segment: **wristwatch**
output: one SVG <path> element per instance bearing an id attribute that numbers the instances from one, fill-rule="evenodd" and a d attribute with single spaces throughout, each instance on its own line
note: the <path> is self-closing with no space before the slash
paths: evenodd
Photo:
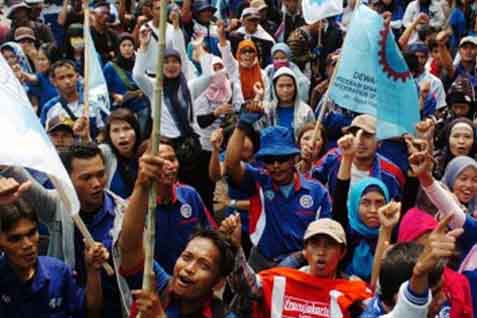
<path id="1" fill-rule="evenodd" d="M 228 206 L 233 209 L 235 210 L 237 207 L 237 200 L 233 199 L 231 201 L 230 199 Z"/>

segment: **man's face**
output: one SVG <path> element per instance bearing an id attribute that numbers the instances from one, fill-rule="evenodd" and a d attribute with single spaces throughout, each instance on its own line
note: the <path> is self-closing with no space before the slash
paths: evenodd
<path id="1" fill-rule="evenodd" d="M 198 13 L 198 18 L 199 22 L 203 23 L 204 24 L 208 24 L 211 20 L 214 14 L 214 11 L 211 9 L 205 9 L 207 10 L 203 10 Z"/>
<path id="2" fill-rule="evenodd" d="M 152 4 L 152 13 L 153 17 L 159 19 L 160 17 L 160 1 L 158 0 L 154 0 Z"/>
<path id="3" fill-rule="evenodd" d="M 424 71 L 426 62 L 427 62 L 428 56 L 426 53 L 420 52 L 416 52 L 416 56 L 418 61 L 419 67 L 418 71 L 422 72 Z"/>
<path id="4" fill-rule="evenodd" d="M 52 79 L 55 86 L 59 91 L 61 95 L 69 96 L 76 93 L 77 85 L 77 74 L 72 65 L 65 65 L 56 68 L 54 72 L 54 76 Z"/>
<path id="5" fill-rule="evenodd" d="M 255 33 L 257 30 L 257 29 L 259 22 L 259 18 L 252 16 L 248 17 L 244 17 L 243 22 L 246 33 L 251 34 Z"/>
<path id="6" fill-rule="evenodd" d="M 29 12 L 27 8 L 19 8 L 14 11 L 13 15 L 16 26 L 24 26 L 28 23 L 30 18 L 29 16 Z"/>
<path id="7" fill-rule="evenodd" d="M 93 12 L 94 12 L 94 15 L 96 24 L 101 25 L 99 26 L 104 26 L 106 25 L 110 15 L 110 10 L 109 6 L 100 6 L 102 7 L 95 8 Z"/>
<path id="8" fill-rule="evenodd" d="M 345 254 L 346 250 L 343 245 L 339 243 L 329 236 L 324 234 L 318 234 L 313 236 L 307 240 L 304 249 L 304 255 L 310 268 L 310 274 L 317 277 L 332 279 L 336 277 L 338 266 Z"/>
<path id="9" fill-rule="evenodd" d="M 174 149 L 170 145 L 160 144 L 158 154 L 162 159 L 166 160 L 166 164 L 163 167 L 160 178 L 162 184 L 168 185 L 172 185 L 176 183 L 179 166 L 179 163 Z"/>
<path id="10" fill-rule="evenodd" d="M 72 131 L 68 129 L 57 129 L 48 133 L 48 135 L 50 139 L 56 148 L 58 152 L 64 151 L 66 150 L 73 145 L 74 141 L 74 137 Z"/>
<path id="11" fill-rule="evenodd" d="M 264 166 L 265 169 L 272 179 L 273 183 L 279 185 L 284 185 L 292 183 L 294 172 L 294 156 L 268 156 L 263 158 Z"/>
<path id="12" fill-rule="evenodd" d="M 107 179 L 106 171 L 104 163 L 100 155 L 87 159 L 77 158 L 73 159 L 70 176 L 79 198 L 82 210 L 89 212 L 97 211 L 101 206 L 103 202 L 103 194 Z"/>
<path id="13" fill-rule="evenodd" d="M 11 265 L 20 271 L 25 271 L 34 267 L 36 263 L 38 255 L 38 246 L 39 240 L 38 225 L 30 220 L 26 219 L 20 219 L 10 231 L 4 232 L 0 232 L 0 248 L 6 255 Z"/>
<path id="14" fill-rule="evenodd" d="M 461 58 L 462 61 L 467 63 L 472 62 L 475 60 L 476 54 L 475 50 L 476 46 L 474 44 L 470 43 L 464 43 L 461 47 L 460 45 L 459 51 Z"/>
<path id="15" fill-rule="evenodd" d="M 298 1 L 296 0 L 284 0 L 283 3 L 289 13 L 296 13 L 298 9 Z"/>
<path id="16" fill-rule="evenodd" d="M 185 300 L 199 300 L 211 294 L 213 288 L 219 281 L 219 260 L 220 256 L 217 248 L 210 239 L 198 237 L 190 241 L 182 253 L 177 260 L 173 272 L 172 282 L 172 287 L 174 294 Z"/>
<path id="17" fill-rule="evenodd" d="M 359 141 L 358 140 L 358 144 L 355 158 L 360 159 L 369 159 L 375 156 L 376 151 L 377 147 L 377 142 L 375 134 L 371 134 L 363 131 L 363 132 Z"/>

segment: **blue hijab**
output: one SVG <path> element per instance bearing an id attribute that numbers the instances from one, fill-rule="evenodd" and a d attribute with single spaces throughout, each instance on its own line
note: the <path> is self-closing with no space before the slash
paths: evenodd
<path id="1" fill-rule="evenodd" d="M 457 178 L 465 169 L 469 167 L 473 167 L 477 170 L 477 162 L 473 158 L 466 156 L 457 156 L 449 162 L 445 170 L 444 175 L 441 180 L 449 189 L 453 192 L 454 185 Z M 468 212 L 472 214 L 476 208 L 476 201 L 474 197 L 467 205 Z"/>
<path id="2" fill-rule="evenodd" d="M 365 280 L 369 280 L 371 273 L 374 255 L 374 251 L 367 240 L 377 238 L 379 231 L 379 227 L 371 228 L 364 224 L 359 215 L 359 207 L 361 199 L 363 195 L 369 187 L 377 188 L 384 196 L 386 202 L 389 202 L 389 193 L 385 184 L 379 179 L 372 177 L 367 177 L 362 179 L 352 186 L 348 195 L 347 207 L 349 223 L 352 231 L 358 234 L 358 236 L 363 237 L 355 248 L 353 254 L 351 263 L 347 267 L 346 272 L 352 275 L 356 275 Z"/>

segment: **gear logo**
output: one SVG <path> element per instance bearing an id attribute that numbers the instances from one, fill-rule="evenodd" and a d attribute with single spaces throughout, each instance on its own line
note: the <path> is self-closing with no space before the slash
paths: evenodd
<path id="1" fill-rule="evenodd" d="M 390 78 L 395 81 L 402 80 L 400 81 L 404 82 L 412 77 L 412 75 L 409 71 L 406 64 L 400 54 L 398 49 L 393 48 L 393 46 L 396 46 L 393 37 L 389 35 L 390 29 L 389 24 L 385 23 L 384 22 L 383 27 L 379 33 L 380 37 L 379 43 L 378 60 L 383 72 Z"/>

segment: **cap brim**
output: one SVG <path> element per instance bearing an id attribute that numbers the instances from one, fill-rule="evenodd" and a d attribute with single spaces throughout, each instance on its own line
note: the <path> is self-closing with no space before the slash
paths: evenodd
<path id="1" fill-rule="evenodd" d="M 257 159 L 262 158 L 268 156 L 292 156 L 297 155 L 301 152 L 297 148 L 289 146 L 275 145 L 268 147 L 259 149 L 255 156 Z"/>
<path id="2" fill-rule="evenodd" d="M 64 124 L 57 124 L 59 125 L 55 125 L 55 126 L 48 129 L 47 132 L 48 133 L 55 131 L 62 128 L 66 130 L 68 130 L 72 132 L 73 132 L 73 128 L 71 126 Z"/>
<path id="3" fill-rule="evenodd" d="M 459 44 L 459 48 L 460 47 L 468 43 L 471 44 L 475 46 L 477 46 L 477 42 L 475 42 L 471 40 L 466 40 L 462 42 Z"/>
<path id="4" fill-rule="evenodd" d="M 347 243 L 347 242 L 339 238 L 336 234 L 331 231 L 325 230 L 327 229 L 322 229 L 309 234 L 308 236 L 304 237 L 304 241 L 305 241 L 313 237 L 314 236 L 321 234 L 322 235 L 326 235 L 330 237 L 340 244 L 344 244 L 346 247 Z"/>
<path id="5" fill-rule="evenodd" d="M 33 41 L 36 41 L 36 38 L 32 36 L 28 35 L 24 35 L 17 37 L 13 40 L 18 41 L 20 41 L 24 39 L 29 39 Z"/>

